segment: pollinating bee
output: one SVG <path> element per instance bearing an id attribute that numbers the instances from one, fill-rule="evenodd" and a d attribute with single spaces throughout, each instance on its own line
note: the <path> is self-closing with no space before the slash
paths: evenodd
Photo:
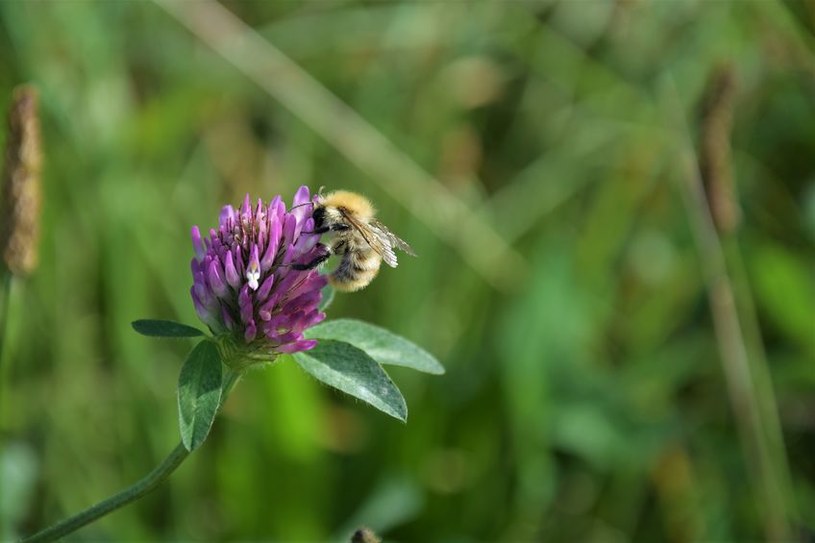
<path id="1" fill-rule="evenodd" d="M 376 276 L 383 260 L 391 267 L 397 267 L 397 259 L 394 249 L 399 249 L 412 256 L 416 256 L 412 249 L 408 244 L 393 233 L 375 217 L 375 210 L 370 201 L 361 195 L 347 191 L 336 191 L 325 195 L 319 194 L 313 207 L 314 233 L 319 234 L 329 233 L 333 236 L 330 242 L 324 245 L 325 251 L 321 256 L 306 264 L 292 265 L 296 269 L 310 269 L 318 266 L 333 254 L 340 256 L 341 260 L 336 269 L 329 274 L 329 282 L 336 290 L 348 292 L 360 290 L 369 284 Z"/>

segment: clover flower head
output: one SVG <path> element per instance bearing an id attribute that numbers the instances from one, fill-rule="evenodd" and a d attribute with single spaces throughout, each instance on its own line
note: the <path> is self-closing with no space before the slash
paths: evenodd
<path id="1" fill-rule="evenodd" d="M 291 265 L 312 262 L 325 248 L 318 243 L 319 235 L 311 234 L 315 224 L 311 217 L 312 207 L 306 204 L 312 201 L 308 187 L 302 185 L 296 193 L 289 212 L 279 195 L 266 206 L 260 198 L 254 208 L 248 194 L 238 210 L 227 204 L 221 211 L 218 228 L 209 230 L 209 236 L 203 238 L 197 226 L 192 228 L 192 239 L 195 255 L 191 262 L 193 281 L 191 293 L 197 314 L 215 335 L 229 335 L 242 340 L 244 344 L 270 354 L 290 353 L 312 349 L 317 341 L 303 339 L 303 331 L 325 319 L 325 314 L 318 309 L 326 279 L 315 270 L 296 270 Z"/>

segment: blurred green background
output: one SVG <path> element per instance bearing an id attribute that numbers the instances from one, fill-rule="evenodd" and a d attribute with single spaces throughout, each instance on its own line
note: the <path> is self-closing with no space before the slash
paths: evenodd
<path id="1" fill-rule="evenodd" d="M 358 190 L 377 202 L 382 219 L 418 251 L 359 294 L 337 296 L 328 316 L 361 318 L 407 336 L 435 354 L 449 370 L 441 378 L 390 368 L 410 407 L 407 426 L 320 385 L 291 364 L 251 373 L 233 394 L 210 439 L 153 495 L 75 534 L 69 540 L 339 540 L 364 523 L 391 541 L 748 541 L 812 537 L 815 527 L 815 13 L 812 2 L 649 2 L 644 0 L 531 2 L 386 2 L 338 0 L 159 5 L 145 2 L 0 2 L 0 105 L 7 106 L 14 85 L 32 81 L 40 90 L 45 155 L 41 263 L 33 277 L 17 283 L 2 367 L 1 537 L 9 538 L 39 529 L 118 491 L 152 469 L 178 442 L 174 385 L 189 343 L 152 340 L 135 335 L 128 323 L 143 316 L 197 323 L 189 294 L 190 225 L 213 226 L 223 203 L 238 203 L 244 194 L 290 199 L 299 184 Z M 730 74 L 734 90 L 717 106 L 733 127 L 720 132 L 714 158 L 731 170 L 742 221 L 721 237 L 747 364 L 737 376 L 743 401 L 732 402 L 704 277 L 712 262 L 693 232 L 695 204 L 684 187 L 692 176 L 682 162 L 711 135 L 703 97 L 717 73 Z M 235 31 L 253 37 L 245 42 L 217 41 Z M 336 106 L 334 94 L 365 120 Z M 227 59 L 212 47 L 237 47 Z"/>

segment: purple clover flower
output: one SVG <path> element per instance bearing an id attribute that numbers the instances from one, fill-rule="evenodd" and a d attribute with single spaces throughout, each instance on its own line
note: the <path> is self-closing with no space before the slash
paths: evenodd
<path id="1" fill-rule="evenodd" d="M 192 227 L 192 241 L 196 256 L 190 261 L 194 283 L 190 290 L 197 314 L 215 335 L 227 334 L 242 340 L 252 348 L 271 354 L 290 353 L 312 349 L 317 341 L 303 339 L 304 330 L 322 321 L 326 315 L 319 310 L 321 291 L 328 281 L 315 270 L 296 271 L 289 265 L 309 263 L 325 249 L 318 243 L 320 235 L 308 234 L 314 227 L 310 205 L 311 197 L 308 187 L 302 185 L 295 195 L 292 208 L 289 212 L 278 195 L 267 206 L 259 199 L 253 209 L 248 193 L 239 211 L 228 204 L 221 210 L 218 229 L 211 229 L 208 237 L 203 238 L 197 226 Z"/>

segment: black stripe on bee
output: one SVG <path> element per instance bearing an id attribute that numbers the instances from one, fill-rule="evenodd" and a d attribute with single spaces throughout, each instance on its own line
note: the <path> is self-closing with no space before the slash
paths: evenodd
<path id="1" fill-rule="evenodd" d="M 319 228 L 323 227 L 325 218 L 325 207 L 318 207 L 312 212 L 312 217 L 314 221 L 314 225 L 315 229 L 319 229 Z"/>

